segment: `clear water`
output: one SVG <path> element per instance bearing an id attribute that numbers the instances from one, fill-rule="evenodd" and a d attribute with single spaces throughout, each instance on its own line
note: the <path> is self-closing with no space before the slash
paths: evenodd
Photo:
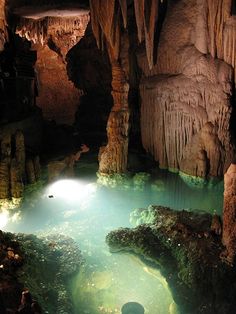
<path id="1" fill-rule="evenodd" d="M 26 193 L 25 201 L 21 209 L 21 220 L 10 220 L 3 229 L 8 231 L 29 233 L 44 234 L 59 232 L 72 237 L 78 242 L 86 261 L 79 273 L 75 276 L 71 284 L 72 298 L 78 313 L 96 314 L 101 313 L 120 313 L 120 309 L 124 303 L 134 301 L 143 305 L 147 314 L 171 314 L 175 313 L 173 300 L 168 285 L 157 269 L 145 265 L 138 258 L 128 254 L 111 254 L 105 242 L 105 237 L 109 231 L 121 227 L 131 227 L 129 220 L 130 213 L 133 209 L 145 207 L 151 204 L 169 206 L 177 210 L 185 208 L 221 213 L 223 198 L 223 186 L 221 182 L 210 188 L 191 188 L 177 175 L 162 171 L 156 172 L 151 181 L 142 192 L 132 188 L 125 190 L 96 187 L 96 175 L 97 165 L 93 163 L 87 163 L 80 161 L 77 168 L 77 179 L 61 181 L 46 187 L 39 193 Z"/>

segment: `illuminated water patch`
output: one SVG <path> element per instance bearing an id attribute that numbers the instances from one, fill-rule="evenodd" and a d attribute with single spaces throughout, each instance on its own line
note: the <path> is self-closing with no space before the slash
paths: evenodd
<path id="1" fill-rule="evenodd" d="M 47 193 L 49 198 L 55 198 L 53 197 L 70 200 L 74 201 L 79 200 L 82 198 L 84 191 L 85 188 L 83 184 L 76 180 L 67 179 L 65 180 L 60 180 L 55 182 L 48 186 L 46 193 Z"/>
<path id="2" fill-rule="evenodd" d="M 2 210 L 0 213 L 0 229 L 2 229 L 7 225 L 9 218 L 9 214 L 7 210 Z"/>

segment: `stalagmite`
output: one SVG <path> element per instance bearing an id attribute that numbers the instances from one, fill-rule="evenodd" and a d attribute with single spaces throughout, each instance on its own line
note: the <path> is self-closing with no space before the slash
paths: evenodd
<path id="1" fill-rule="evenodd" d="M 236 164 L 231 164 L 226 173 L 224 177 L 224 198 L 223 221 L 223 244 L 225 245 L 226 249 L 222 256 L 225 258 L 228 263 L 232 264 L 235 262 L 236 248 Z"/>
<path id="2" fill-rule="evenodd" d="M 128 100 L 128 96 L 129 86 L 125 78 L 125 74 L 120 65 L 114 58 L 111 62 L 112 68 L 112 93 L 114 104 L 108 120 L 107 127 L 108 144 L 102 151 L 100 155 L 99 172 L 107 174 L 116 173 L 121 173 L 126 171 L 127 164 L 128 148 L 128 125 L 129 117 Z"/>
<path id="3" fill-rule="evenodd" d="M 0 199 L 7 199 L 10 195 L 10 188 L 9 171 L 9 165 L 8 161 L 3 160 L 1 161 L 0 162 Z"/>
<path id="4" fill-rule="evenodd" d="M 11 161 L 10 170 L 10 184 L 11 196 L 15 198 L 19 198 L 22 197 L 24 186 L 22 181 L 21 170 L 18 163 L 14 157 Z"/>
<path id="5" fill-rule="evenodd" d="M 4 135 L 3 136 L 1 140 L 1 158 L 3 161 L 3 159 L 10 164 L 11 156 L 11 135 L 12 134 L 8 133 Z"/>

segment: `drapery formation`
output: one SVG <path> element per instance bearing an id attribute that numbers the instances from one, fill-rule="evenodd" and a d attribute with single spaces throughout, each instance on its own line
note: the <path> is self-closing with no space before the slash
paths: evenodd
<path id="1" fill-rule="evenodd" d="M 231 143 L 230 130 L 230 123 L 232 112 L 231 100 L 233 87 L 233 75 L 235 71 L 235 40 L 236 24 L 235 16 L 231 16 L 231 0 L 183 0 L 176 2 L 170 2 L 163 25 L 158 48 L 157 64 L 150 70 L 144 54 L 139 54 L 138 58 L 140 67 L 143 71 L 140 90 L 142 99 L 141 112 L 141 128 L 143 147 L 152 154 L 161 167 L 183 171 L 188 174 L 201 177 L 216 176 L 222 176 L 231 161 L 233 151 Z"/>

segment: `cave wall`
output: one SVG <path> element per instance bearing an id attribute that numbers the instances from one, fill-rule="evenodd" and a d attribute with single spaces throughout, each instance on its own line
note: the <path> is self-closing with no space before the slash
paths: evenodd
<path id="1" fill-rule="evenodd" d="M 36 102 L 38 106 L 42 109 L 43 117 L 48 120 L 53 120 L 60 124 L 72 124 L 74 120 L 81 93 L 68 78 L 66 65 L 62 58 L 54 51 L 47 46 L 39 46 L 37 50 L 38 60 L 37 58 L 36 68 L 38 79 L 38 84 L 39 88 L 38 95 Z"/>
<path id="2" fill-rule="evenodd" d="M 162 28 L 157 54 L 157 64 L 150 70 L 144 51 L 138 53 L 138 61 L 143 73 L 140 88 L 142 101 L 141 110 L 141 126 L 142 140 L 145 150 L 154 156 L 155 160 L 159 162 L 160 167 L 179 170 L 191 175 L 204 177 L 211 176 L 222 176 L 225 168 L 229 165 L 232 155 L 230 132 L 230 119 L 232 111 L 231 101 L 234 69 L 230 65 L 234 65 L 235 57 L 234 40 L 235 18 L 230 16 L 229 6 L 231 1 L 180 0 L 182 1 L 170 1 Z"/>
<path id="3" fill-rule="evenodd" d="M 33 48 L 37 51 L 38 59 L 36 65 L 36 69 L 38 81 L 38 90 L 37 104 L 42 110 L 44 118 L 48 120 L 53 120 L 60 124 L 73 124 L 81 93 L 68 78 L 67 71 L 66 56 L 69 50 L 80 41 L 84 34 L 89 21 L 89 14 L 85 13 L 79 16 L 45 17 L 40 19 L 36 19 L 20 17 L 17 22 L 16 28 L 16 32 L 19 36 L 27 38 L 34 44 Z"/>

